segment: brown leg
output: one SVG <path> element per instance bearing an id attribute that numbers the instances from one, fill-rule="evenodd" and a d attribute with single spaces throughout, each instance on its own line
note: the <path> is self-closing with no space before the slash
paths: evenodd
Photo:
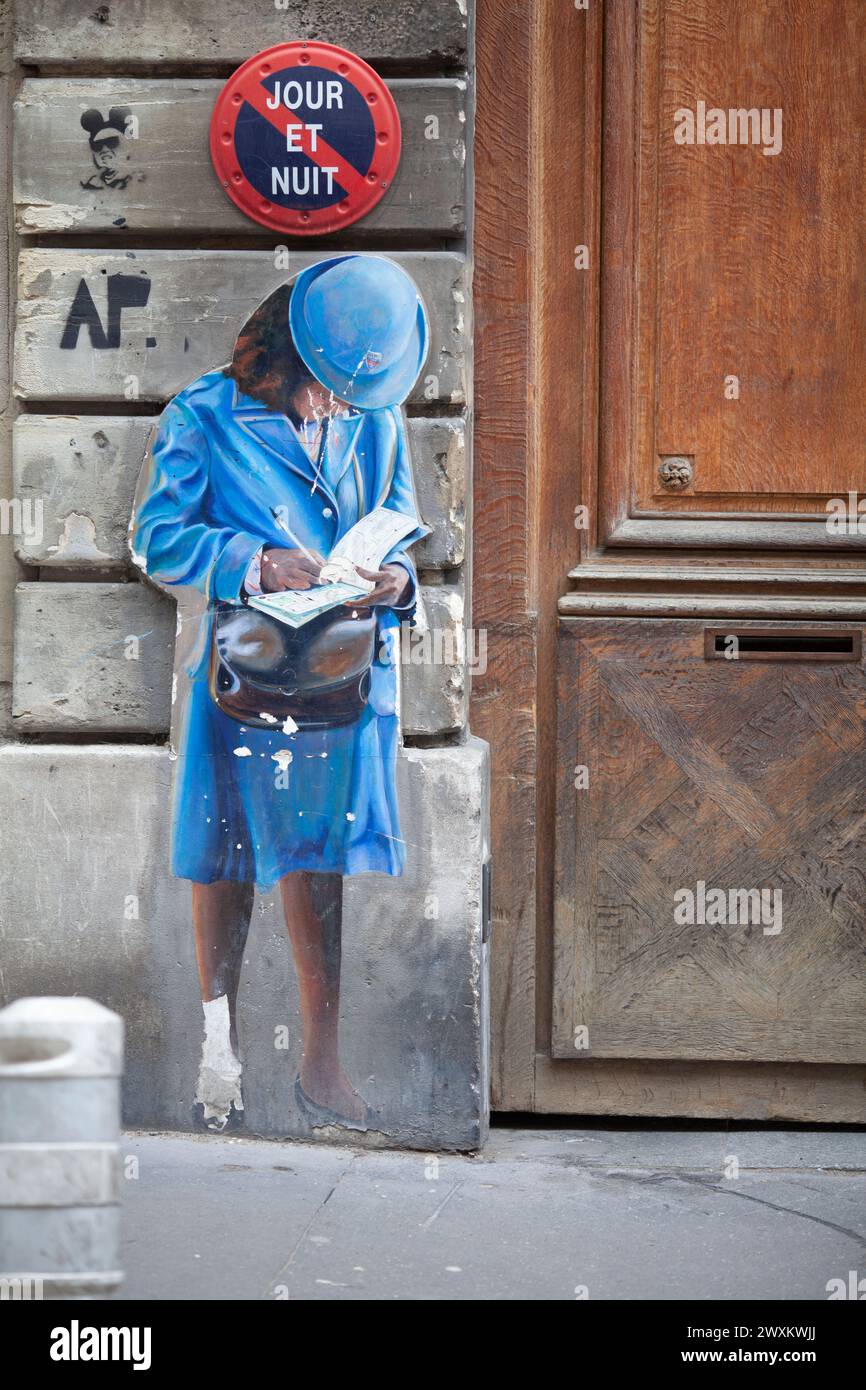
<path id="1" fill-rule="evenodd" d="M 237 1029 L 236 1008 L 241 969 L 251 917 L 254 895 L 253 884 L 222 881 L 209 884 L 193 883 L 192 906 L 196 953 L 202 999 L 204 1003 L 225 994 L 228 1000 L 231 1023 L 231 1042 L 237 1051 Z"/>
<path id="2" fill-rule="evenodd" d="M 297 971 L 304 1036 L 304 1050 L 301 1068 L 301 1085 L 311 1099 L 359 1122 L 363 1121 L 366 1108 L 340 1067 L 338 1041 L 340 985 L 342 908 L 342 880 L 340 875 L 295 873 L 285 875 L 280 884 L 284 913 Z"/>

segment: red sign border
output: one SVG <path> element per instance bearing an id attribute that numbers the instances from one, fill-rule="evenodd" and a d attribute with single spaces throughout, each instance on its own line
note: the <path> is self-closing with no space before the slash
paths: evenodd
<path id="1" fill-rule="evenodd" d="M 358 56 L 335 45 L 312 41 L 295 41 L 273 46 L 247 59 L 231 76 L 217 100 L 211 119 L 209 140 L 212 163 L 225 193 L 247 217 L 273 230 L 297 236 L 323 235 L 348 226 L 370 213 L 390 187 L 399 164 L 402 141 L 400 117 L 393 96 L 379 74 Z M 239 112 L 260 78 L 276 70 L 310 65 L 324 67 L 349 80 L 364 96 L 374 116 L 376 140 L 373 162 L 366 174 L 355 174 L 352 187 L 340 203 L 318 210 L 287 209 L 271 202 L 250 185 L 242 173 L 235 157 L 234 133 Z"/>

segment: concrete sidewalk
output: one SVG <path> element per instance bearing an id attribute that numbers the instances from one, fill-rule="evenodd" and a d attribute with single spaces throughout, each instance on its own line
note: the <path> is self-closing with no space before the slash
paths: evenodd
<path id="1" fill-rule="evenodd" d="M 495 1129 L 482 1156 L 440 1156 L 228 1138 L 127 1134 L 122 1149 L 138 1158 L 138 1175 L 125 1183 L 124 1298 L 162 1299 L 573 1300 L 585 1288 L 590 1299 L 758 1299 L 826 1300 L 828 1280 L 866 1274 L 866 1132 L 854 1131 L 651 1128 L 635 1130 L 611 1126 L 582 1129 Z"/>

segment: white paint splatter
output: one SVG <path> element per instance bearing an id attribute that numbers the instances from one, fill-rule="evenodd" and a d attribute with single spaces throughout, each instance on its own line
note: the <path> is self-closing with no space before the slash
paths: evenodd
<path id="1" fill-rule="evenodd" d="M 244 747 L 238 747 L 233 750 L 235 756 L 240 758 L 252 756 L 252 752 L 251 749 Z"/>
<path id="2" fill-rule="evenodd" d="M 59 538 L 58 547 L 50 547 L 65 559 L 110 560 L 112 556 L 100 549 L 96 543 L 96 526 L 91 518 L 83 514 L 71 512 L 63 520 L 63 530 Z"/>
<path id="3" fill-rule="evenodd" d="M 291 750 L 285 749 L 281 749 L 272 755 L 272 760 L 277 763 L 281 772 L 286 771 L 293 758 L 293 754 Z"/>
<path id="4" fill-rule="evenodd" d="M 290 735 L 298 731 L 298 724 L 288 715 L 282 725 L 282 732 L 285 734 Z"/>
<path id="5" fill-rule="evenodd" d="M 33 201 L 21 207 L 19 216 L 24 230 L 34 232 L 59 232 L 68 230 L 87 217 L 89 209 L 85 206 L 73 204 L 47 203 Z"/>
<path id="6" fill-rule="evenodd" d="M 260 712 L 260 718 L 267 723 L 274 724 L 278 723 L 276 717 L 268 712 Z"/>
<path id="7" fill-rule="evenodd" d="M 241 1089 L 241 1064 L 232 1047 L 230 1037 L 230 1017 L 227 996 L 223 994 L 212 1000 L 203 1003 L 204 1021 L 204 1035 L 196 1095 L 196 1099 L 203 1107 L 205 1121 L 214 1119 L 217 1127 L 227 1121 L 233 1105 L 238 1111 L 243 1109 Z"/>

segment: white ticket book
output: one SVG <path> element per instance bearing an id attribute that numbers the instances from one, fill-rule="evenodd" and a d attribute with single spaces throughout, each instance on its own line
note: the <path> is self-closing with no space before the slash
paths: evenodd
<path id="1" fill-rule="evenodd" d="M 370 592 L 375 585 L 357 573 L 357 566 L 372 571 L 378 570 L 384 558 L 401 539 L 417 529 L 423 534 L 429 534 L 430 528 L 419 524 L 415 518 L 385 507 L 378 507 L 366 515 L 336 543 L 320 573 L 319 582 L 308 590 L 287 590 L 251 597 L 248 601 L 250 605 L 276 618 L 294 628 L 299 628 L 312 619 L 342 604 L 348 604 Z"/>

